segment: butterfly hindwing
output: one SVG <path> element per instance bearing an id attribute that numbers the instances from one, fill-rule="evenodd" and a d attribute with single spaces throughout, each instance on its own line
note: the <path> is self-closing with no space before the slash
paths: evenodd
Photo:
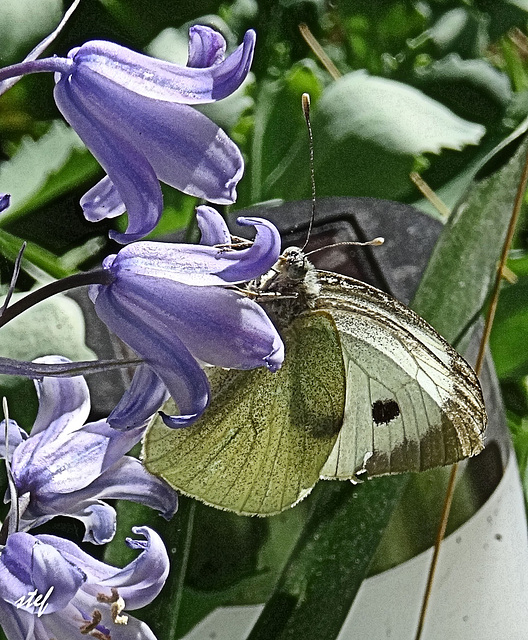
<path id="1" fill-rule="evenodd" d="M 163 478 L 174 488 L 214 506 L 245 514 L 271 515 L 291 506 L 308 494 L 319 479 L 320 471 L 332 449 L 343 421 L 345 394 L 345 373 L 340 341 L 333 318 L 323 311 L 303 313 L 284 333 L 287 355 L 282 368 L 274 374 L 262 368 L 251 371 L 233 371 L 213 370 L 211 375 L 212 403 L 204 414 L 194 425 L 181 430 L 168 429 L 158 417 L 152 423 L 145 438 L 143 449 L 144 464 L 149 471 Z"/>
<path id="2" fill-rule="evenodd" d="M 344 423 L 333 450 L 321 473 L 323 478 L 354 479 L 359 471 L 364 470 L 369 477 L 405 471 L 418 471 L 452 463 L 477 453 L 483 448 L 482 434 L 486 421 L 484 405 L 479 383 L 473 371 L 455 350 L 415 313 L 386 294 L 363 283 L 331 273 L 318 272 L 321 289 L 316 306 L 327 310 L 335 321 L 340 335 L 347 378 L 347 387 Z"/>

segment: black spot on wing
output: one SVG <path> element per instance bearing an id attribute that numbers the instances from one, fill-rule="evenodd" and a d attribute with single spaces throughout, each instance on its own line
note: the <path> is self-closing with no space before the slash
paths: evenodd
<path id="1" fill-rule="evenodd" d="M 385 399 L 383 400 L 376 400 L 372 405 L 372 417 L 375 424 L 378 425 L 387 424 L 400 415 L 400 411 L 398 403 L 393 399 Z"/>

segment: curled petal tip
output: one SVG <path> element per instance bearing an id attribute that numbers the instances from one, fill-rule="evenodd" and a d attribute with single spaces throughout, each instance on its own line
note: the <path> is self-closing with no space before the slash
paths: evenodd
<path id="1" fill-rule="evenodd" d="M 284 359 L 284 345 L 282 341 L 279 337 L 276 342 L 275 349 L 269 356 L 265 358 L 265 362 L 267 367 L 271 372 L 275 372 L 282 366 Z"/>
<path id="2" fill-rule="evenodd" d="M 187 427 L 194 423 L 201 415 L 201 413 L 198 413 L 187 415 L 170 416 L 161 411 L 158 412 L 164 423 L 168 427 L 174 429 L 178 429 Z"/>
<path id="3" fill-rule="evenodd" d="M 189 53 L 187 67 L 204 68 L 213 66 L 220 63 L 225 58 L 226 42 L 222 35 L 217 31 L 206 26 L 198 25 L 190 26 L 189 33 Z"/>

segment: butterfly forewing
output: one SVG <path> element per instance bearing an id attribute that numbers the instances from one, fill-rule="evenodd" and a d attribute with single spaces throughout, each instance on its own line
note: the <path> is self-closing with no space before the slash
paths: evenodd
<path id="1" fill-rule="evenodd" d="M 365 471 L 371 476 L 408 471 L 417 471 L 448 464 L 478 453 L 483 447 L 483 433 L 486 423 L 486 415 L 480 386 L 474 372 L 455 350 L 415 313 L 386 294 L 363 283 L 331 273 L 318 272 L 321 291 L 316 301 L 316 307 L 326 309 L 334 319 L 340 335 L 347 378 L 347 387 L 344 422 L 337 441 L 321 473 L 322 478 L 355 478 L 358 472 Z"/>
<path id="2" fill-rule="evenodd" d="M 165 479 L 171 486 L 208 504 L 243 514 L 271 515 L 293 505 L 309 493 L 319 478 L 321 469 L 331 451 L 343 421 L 345 394 L 345 373 L 340 341 L 334 321 L 326 312 L 310 312 L 299 317 L 284 334 L 287 355 L 281 371 L 271 373 L 263 368 L 251 371 L 233 371 L 213 370 L 211 377 L 212 402 L 202 418 L 192 426 L 181 430 L 170 430 L 157 417 L 149 428 L 144 442 L 143 455 L 145 465 L 149 471 Z"/>

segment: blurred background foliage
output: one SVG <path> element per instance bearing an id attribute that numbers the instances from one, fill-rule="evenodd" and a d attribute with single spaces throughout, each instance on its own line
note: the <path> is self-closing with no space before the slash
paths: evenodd
<path id="1" fill-rule="evenodd" d="M 528 0 L 271 0 L 200 0 L 84 0 L 47 54 L 62 55 L 89 39 L 108 39 L 164 59 L 185 63 L 188 25 L 202 22 L 221 30 L 232 50 L 249 27 L 257 30 L 257 47 L 250 77 L 234 95 L 222 102 L 200 108 L 227 130 L 243 151 L 247 167 L 234 210 L 270 200 L 294 200 L 310 197 L 307 135 L 299 101 L 303 91 L 311 94 L 318 196 L 369 196 L 411 203 L 445 223 L 445 217 L 423 198 L 408 175 L 416 170 L 451 211 L 465 197 L 475 177 L 494 169 L 488 158 L 528 117 Z M 53 102 L 51 74 L 39 74 L 25 78 L 0 99 L 0 191 L 12 193 L 12 207 L 0 216 L 0 277 L 5 290 L 22 239 L 29 242 L 20 289 L 90 267 L 118 248 L 106 238 L 109 223 L 126 227 L 124 219 L 92 224 L 84 221 L 78 199 L 102 176 L 102 170 L 72 130 L 64 123 Z M 184 500 L 175 525 L 162 525 L 178 566 L 184 548 L 187 573 L 181 568 L 171 574 L 171 589 L 180 594 L 180 616 L 166 636 L 158 629 L 158 638 L 178 637 L 217 604 L 265 601 L 303 525 L 305 504 L 272 521 L 239 519 Z M 515 277 L 503 287 L 491 344 L 524 483 L 528 490 L 528 227 L 523 213 L 508 265 Z M 1 0 L 0 66 L 18 61 L 57 24 L 68 3 L 57 0 Z M 164 186 L 165 212 L 152 238 L 186 228 L 193 234 L 193 213 L 197 200 Z M 15 354 L 8 349 L 30 331 L 53 346 L 56 334 L 41 329 L 47 321 L 38 316 L 13 336 L 0 338 L 2 355 L 31 358 L 31 345 Z M 309 29 L 331 63 L 325 66 L 312 52 L 298 29 L 302 23 Z M 128 505 L 121 512 L 124 533 L 130 522 L 153 519 L 138 507 Z M 87 358 L 85 345 L 72 328 L 68 355 L 73 358 Z M 58 315 L 55 324 L 80 323 L 67 308 L 45 311 Z M 36 407 L 28 400 L 16 418 L 29 426 Z M 222 531 L 213 539 L 191 538 L 191 531 Z M 111 546 L 106 558 L 124 561 L 124 557 Z M 151 605 L 150 620 L 159 619 L 160 604 Z M 482 254 L 491 250 L 482 236 Z M 2 392 L 12 393 L 3 382 Z"/>

